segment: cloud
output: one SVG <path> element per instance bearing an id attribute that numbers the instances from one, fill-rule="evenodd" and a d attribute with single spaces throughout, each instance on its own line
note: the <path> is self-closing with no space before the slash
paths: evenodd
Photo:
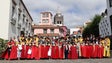
<path id="1" fill-rule="evenodd" d="M 79 25 L 83 25 L 84 22 L 92 18 L 95 14 L 99 14 L 106 9 L 106 0 L 23 0 L 30 13 L 33 18 L 34 22 L 38 24 L 40 20 L 40 12 L 45 11 L 49 11 L 53 13 L 53 16 L 57 11 L 57 7 L 61 7 L 59 8 L 62 13 L 64 16 L 64 22 L 67 27 L 71 28 Z"/>

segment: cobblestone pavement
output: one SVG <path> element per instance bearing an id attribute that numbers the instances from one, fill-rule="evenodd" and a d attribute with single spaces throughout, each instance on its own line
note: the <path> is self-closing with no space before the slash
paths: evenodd
<path id="1" fill-rule="evenodd" d="M 112 63 L 112 58 L 107 58 L 109 59 L 106 58 L 104 59 L 84 59 L 70 60 L 51 60 L 53 59 L 47 60 L 0 60 L 0 63 Z"/>

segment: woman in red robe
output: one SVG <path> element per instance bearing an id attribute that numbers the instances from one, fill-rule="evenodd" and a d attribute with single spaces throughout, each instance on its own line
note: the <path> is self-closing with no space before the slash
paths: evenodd
<path id="1" fill-rule="evenodd" d="M 76 47 L 76 45 L 72 45 L 70 49 L 71 51 L 71 59 L 78 59 L 78 55 Z"/>
<path id="2" fill-rule="evenodd" d="M 81 46 L 81 54 L 84 59 L 86 56 L 86 45 L 84 44 L 82 45 Z"/>
<path id="3" fill-rule="evenodd" d="M 55 59 L 59 59 L 59 46 L 57 44 L 55 47 Z"/>
<path id="4" fill-rule="evenodd" d="M 51 58 L 54 59 L 55 59 L 55 57 L 56 51 L 55 53 L 56 49 L 55 51 L 56 47 L 54 44 L 51 49 Z"/>
<path id="5" fill-rule="evenodd" d="M 10 59 L 17 59 L 17 46 L 15 45 L 13 45 L 11 51 L 10 55 Z"/>
<path id="6" fill-rule="evenodd" d="M 28 49 L 27 55 L 27 59 L 31 59 L 32 49 L 31 45 Z"/>
<path id="7" fill-rule="evenodd" d="M 91 54 L 92 50 L 91 52 L 90 48 L 91 50 L 90 45 L 86 45 L 86 58 L 90 58 L 91 56 Z"/>
<path id="8" fill-rule="evenodd" d="M 35 57 L 36 51 L 37 51 L 36 47 L 37 49 L 36 45 L 32 45 L 32 50 L 31 59 L 34 59 Z"/>
<path id="9" fill-rule="evenodd" d="M 35 59 L 38 60 L 40 59 L 39 53 L 40 55 L 39 50 L 39 46 L 37 46 L 35 50 L 36 50 L 35 55 Z"/>
<path id="10" fill-rule="evenodd" d="M 26 49 L 25 45 L 22 45 L 21 57 L 23 59 L 27 58 L 25 56 L 25 49 Z"/>
<path id="11" fill-rule="evenodd" d="M 90 58 L 92 58 L 93 50 L 93 46 L 91 42 L 89 46 L 90 50 L 89 49 L 90 53 Z"/>
<path id="12" fill-rule="evenodd" d="M 64 59 L 64 47 L 62 43 L 59 47 L 59 57 L 60 59 Z"/>
<path id="13" fill-rule="evenodd" d="M 71 44 L 68 44 L 69 48 L 68 53 L 68 59 L 71 59 Z"/>
<path id="14" fill-rule="evenodd" d="M 16 46 L 14 41 L 12 39 L 7 43 L 8 47 L 4 53 L 3 52 L 2 58 L 9 59 L 17 59 L 17 46 Z"/>
<path id="15" fill-rule="evenodd" d="M 45 58 L 48 59 L 49 57 L 48 56 L 48 52 L 50 47 L 51 46 L 47 45 L 45 47 Z"/>
<path id="16" fill-rule="evenodd" d="M 41 57 L 39 58 L 43 58 L 41 59 L 45 58 L 45 45 L 44 44 L 40 46 L 41 50 L 40 49 L 41 53 Z"/>
<path id="17" fill-rule="evenodd" d="M 98 58 L 102 58 L 103 56 L 104 48 L 102 44 L 99 44 L 98 49 Z"/>
<path id="18" fill-rule="evenodd" d="M 98 56 L 98 45 L 94 44 L 93 47 L 93 52 L 92 56 L 93 58 L 97 58 Z"/>
<path id="19" fill-rule="evenodd" d="M 11 48 L 12 50 L 11 45 L 12 45 L 11 40 L 7 43 L 7 48 L 5 52 L 3 53 L 1 57 L 5 59 L 10 59 Z"/>

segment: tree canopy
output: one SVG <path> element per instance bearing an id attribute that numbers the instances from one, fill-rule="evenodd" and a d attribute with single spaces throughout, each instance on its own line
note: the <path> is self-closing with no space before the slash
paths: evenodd
<path id="1" fill-rule="evenodd" d="M 101 15 L 97 15 L 99 14 L 95 15 L 91 21 L 92 21 L 92 23 L 88 25 L 84 28 L 83 35 L 83 37 L 85 37 L 91 34 L 95 35 L 97 38 L 99 35 L 99 23 L 101 20 Z"/>

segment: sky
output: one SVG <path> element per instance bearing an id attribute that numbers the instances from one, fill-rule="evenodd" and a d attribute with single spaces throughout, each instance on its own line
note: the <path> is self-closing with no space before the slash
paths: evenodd
<path id="1" fill-rule="evenodd" d="M 81 26 L 85 23 L 83 22 L 86 22 L 93 18 L 95 14 L 101 14 L 106 8 L 106 0 L 23 0 L 23 1 L 25 4 L 34 21 L 35 24 L 38 24 L 40 21 L 40 12 L 42 12 L 46 11 L 50 12 L 54 15 L 55 15 L 58 9 L 59 9 L 59 10 L 62 14 L 63 16 L 64 14 L 64 26 L 65 24 L 68 28 L 72 28 L 76 26 Z"/>

